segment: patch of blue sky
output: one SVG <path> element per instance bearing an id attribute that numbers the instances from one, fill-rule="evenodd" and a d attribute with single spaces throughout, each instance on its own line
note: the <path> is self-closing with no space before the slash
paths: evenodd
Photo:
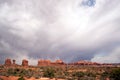
<path id="1" fill-rule="evenodd" d="M 96 2 L 96 0 L 83 0 L 81 4 L 85 6 L 91 7 L 95 6 Z"/>

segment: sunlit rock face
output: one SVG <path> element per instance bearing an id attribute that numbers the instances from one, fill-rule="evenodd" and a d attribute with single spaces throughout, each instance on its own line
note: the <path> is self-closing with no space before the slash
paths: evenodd
<path id="1" fill-rule="evenodd" d="M 28 66 L 28 60 L 24 60 L 26 59 L 22 60 L 22 66 Z"/>
<path id="2" fill-rule="evenodd" d="M 5 62 L 5 66 L 11 66 L 12 64 L 11 59 L 6 59 Z"/>
<path id="3" fill-rule="evenodd" d="M 100 63 L 88 61 L 84 60 L 81 60 L 74 63 L 76 65 L 100 65 Z"/>
<path id="4" fill-rule="evenodd" d="M 39 60 L 38 62 L 38 66 L 46 66 L 51 64 L 51 61 L 49 60 Z"/>
<path id="5" fill-rule="evenodd" d="M 56 60 L 55 63 L 58 64 L 63 64 L 65 63 L 61 60 Z"/>
<path id="6" fill-rule="evenodd" d="M 49 60 L 39 60 L 38 62 L 38 66 L 51 66 L 64 65 L 65 63 L 61 60 L 57 60 L 53 62 Z"/>

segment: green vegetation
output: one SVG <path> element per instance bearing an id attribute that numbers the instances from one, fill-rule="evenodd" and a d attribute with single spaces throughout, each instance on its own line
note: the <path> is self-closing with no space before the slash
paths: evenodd
<path id="1" fill-rule="evenodd" d="M 11 76 L 9 75 L 18 76 L 27 76 L 29 72 L 28 71 L 28 70 L 16 68 L 15 69 L 13 68 L 9 68 L 7 71 L 8 75 Z"/>
<path id="2" fill-rule="evenodd" d="M 44 72 L 43 76 L 46 77 L 50 77 L 51 78 L 55 77 L 55 73 L 54 75 L 55 71 L 53 68 L 47 68 Z"/>
<path id="3" fill-rule="evenodd" d="M 114 68 L 116 69 L 111 69 L 107 70 L 101 74 L 102 78 L 102 79 L 109 78 L 113 80 L 120 80 L 120 68 Z"/>
<path id="4" fill-rule="evenodd" d="M 120 80 L 120 67 L 119 69 L 115 69 L 111 71 L 110 76 L 112 78 L 115 80 Z"/>
<path id="5" fill-rule="evenodd" d="M 100 75 L 104 78 L 105 78 L 110 76 L 110 72 L 106 71 L 104 72 Z"/>
<path id="6" fill-rule="evenodd" d="M 13 68 L 9 68 L 7 72 L 9 74 L 14 74 L 14 72 Z"/>
<path id="7" fill-rule="evenodd" d="M 92 77 L 94 77 L 95 78 L 97 74 L 91 72 L 87 72 L 86 71 L 85 76 Z"/>
<path id="8" fill-rule="evenodd" d="M 84 73 L 82 72 L 75 72 L 75 74 L 74 72 L 72 76 L 77 77 L 83 77 L 84 75 Z"/>
<path id="9" fill-rule="evenodd" d="M 3 76 L 18 76 L 20 77 L 19 80 L 24 80 L 23 77 L 27 77 L 28 78 L 33 77 L 37 79 L 38 79 L 41 77 L 57 78 L 55 79 L 60 78 L 68 80 L 94 80 L 97 78 L 99 78 L 101 80 L 105 80 L 106 78 L 110 78 L 110 80 L 120 80 L 120 68 L 116 67 L 97 67 L 81 66 L 67 66 L 67 68 L 66 70 L 66 66 L 60 67 L 62 66 L 43 66 L 45 67 L 41 66 L 43 67 L 26 67 L 28 68 L 20 67 L 9 67 L 11 68 L 7 67 L 8 68 L 4 67 L 0 67 L 0 75 Z"/>
<path id="10" fill-rule="evenodd" d="M 72 79 L 74 80 L 75 79 L 80 80 L 83 76 L 84 78 L 85 73 L 83 72 L 74 72 L 72 75 Z"/>

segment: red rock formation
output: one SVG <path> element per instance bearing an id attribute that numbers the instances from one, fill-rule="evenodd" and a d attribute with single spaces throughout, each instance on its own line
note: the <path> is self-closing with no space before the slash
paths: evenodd
<path id="1" fill-rule="evenodd" d="M 13 60 L 13 65 L 17 64 L 16 63 L 15 64 L 16 60 Z"/>
<path id="2" fill-rule="evenodd" d="M 24 60 L 26 59 L 22 60 L 22 66 L 28 66 L 28 60 Z"/>
<path id="3" fill-rule="evenodd" d="M 61 60 L 56 60 L 55 63 L 58 64 L 63 64 L 65 63 Z"/>
<path id="4" fill-rule="evenodd" d="M 38 62 L 38 66 L 46 66 L 51 64 L 51 61 L 49 60 L 39 60 Z"/>
<path id="5" fill-rule="evenodd" d="M 5 62 L 6 67 L 7 66 L 11 66 L 12 65 L 11 60 L 12 59 L 6 59 Z"/>
<path id="6" fill-rule="evenodd" d="M 76 65 L 100 65 L 100 63 L 93 62 L 84 60 L 80 60 L 80 61 L 73 63 Z"/>
<path id="7" fill-rule="evenodd" d="M 74 63 L 77 65 L 85 65 L 86 63 L 86 61 L 82 60 Z"/>
<path id="8" fill-rule="evenodd" d="M 49 61 L 51 60 L 39 60 L 38 62 L 38 66 L 52 66 L 63 65 L 65 63 L 61 60 L 57 60 L 54 62 Z"/>

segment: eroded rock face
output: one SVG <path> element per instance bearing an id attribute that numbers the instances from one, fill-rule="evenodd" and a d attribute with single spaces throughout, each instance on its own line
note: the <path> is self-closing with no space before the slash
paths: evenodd
<path id="1" fill-rule="evenodd" d="M 39 60 L 38 62 L 38 66 L 46 66 L 51 64 L 51 61 L 49 60 Z"/>
<path id="2" fill-rule="evenodd" d="M 17 64 L 16 63 L 15 64 L 16 60 L 13 60 L 13 65 Z"/>
<path id="3" fill-rule="evenodd" d="M 22 60 L 22 66 L 28 66 L 28 60 L 24 60 L 26 59 Z"/>
<path id="4" fill-rule="evenodd" d="M 100 65 L 100 63 L 93 62 L 89 61 L 81 60 L 74 63 L 76 65 Z"/>
<path id="5" fill-rule="evenodd" d="M 7 66 L 11 66 L 12 65 L 11 60 L 12 59 L 6 59 L 5 62 L 6 67 Z"/>
<path id="6" fill-rule="evenodd" d="M 64 62 L 61 60 L 57 60 L 54 62 L 49 61 L 51 60 L 39 60 L 38 62 L 38 66 L 53 66 L 64 65 Z"/>
<path id="7" fill-rule="evenodd" d="M 65 63 L 61 60 L 56 60 L 55 63 L 58 64 L 63 64 Z"/>

